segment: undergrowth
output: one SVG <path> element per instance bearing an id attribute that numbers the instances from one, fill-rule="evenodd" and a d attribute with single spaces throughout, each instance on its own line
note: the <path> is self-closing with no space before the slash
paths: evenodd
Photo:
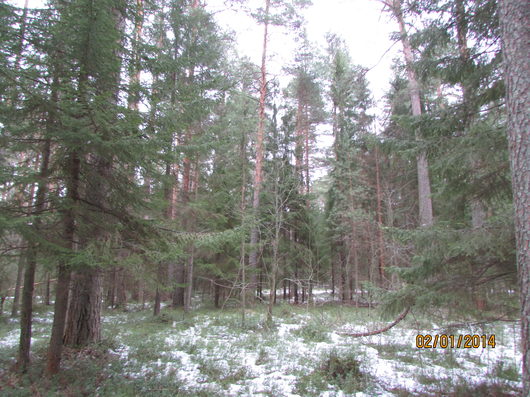
<path id="1" fill-rule="evenodd" d="M 383 323 L 376 310 L 331 305 L 311 307 L 280 304 L 274 308 L 273 324 L 266 322 L 266 308 L 259 306 L 248 309 L 243 323 L 240 310 L 231 307 L 224 310 L 202 309 L 189 313 L 178 310 L 164 309 L 159 317 L 154 317 L 149 310 L 128 311 L 105 311 L 103 322 L 103 341 L 80 350 L 65 349 L 61 373 L 51 379 L 43 376 L 48 338 L 52 317 L 49 307 L 39 307 L 32 348 L 32 364 L 28 373 L 21 376 L 12 370 L 17 352 L 18 322 L 4 317 L 0 323 L 0 396 L 45 396 L 49 397 L 108 396 L 218 396 L 261 395 L 278 397 L 286 395 L 312 396 L 340 394 L 370 396 L 386 392 L 398 396 L 444 395 L 453 396 L 516 396 L 520 379 L 519 368 L 510 356 L 502 357 L 497 361 L 487 360 L 490 350 L 436 349 L 417 349 L 413 337 L 431 327 L 427 316 L 415 315 L 405 320 L 388 333 L 368 338 L 339 337 L 336 332 L 353 327 L 372 329 Z M 513 345 L 513 333 L 509 328 L 493 325 L 486 332 L 496 334 L 499 347 Z M 477 381 L 468 376 L 470 369 L 486 374 L 488 382 Z M 405 381 L 395 383 L 399 376 L 413 380 L 415 387 L 405 387 Z M 380 364 L 393 369 L 392 375 L 377 372 Z M 454 327 L 453 333 L 475 332 Z"/>

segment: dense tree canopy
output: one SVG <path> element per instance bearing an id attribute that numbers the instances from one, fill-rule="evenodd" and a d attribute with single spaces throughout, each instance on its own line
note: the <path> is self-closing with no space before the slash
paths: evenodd
<path id="1" fill-rule="evenodd" d="M 232 37 L 218 25 L 207 4 L 197 1 L 92 0 L 50 1 L 40 9 L 22 8 L 0 1 L 0 292 L 2 302 L 13 295 L 12 316 L 20 315 L 19 371 L 29 369 L 33 303 L 38 282 L 45 285 L 46 302 L 55 301 L 55 315 L 48 353 L 48 374 L 59 372 L 63 344 L 76 348 L 101 341 L 101 309 L 126 309 L 130 300 L 152 306 L 156 317 L 165 302 L 188 313 L 194 309 L 194 294 L 199 291 L 218 308 L 235 305 L 244 309 L 267 300 L 269 324 L 278 298 L 297 304 L 312 304 L 314 286 L 329 288 L 335 300 L 360 306 L 380 306 L 389 314 L 445 309 L 466 319 L 516 318 L 519 309 L 515 236 L 519 244 L 519 273 L 524 317 L 528 315 L 528 228 L 526 201 L 519 195 L 528 193 L 528 159 L 513 153 L 518 144 L 526 147 L 528 118 L 519 122 L 516 115 L 528 109 L 528 75 L 513 83 L 523 69 L 512 70 L 529 52 L 516 52 L 510 24 L 517 3 L 528 12 L 524 2 L 504 1 L 505 60 L 509 81 L 504 80 L 497 1 L 388 0 L 380 3 L 395 22 L 404 57 L 394 60 L 393 75 L 383 111 L 375 106 L 365 65 L 354 65 L 342 38 L 329 34 L 325 51 L 308 41 L 301 13 L 308 1 L 266 0 L 258 10 L 237 0 L 230 5 L 250 13 L 263 33 L 263 58 L 260 66 L 238 55 Z M 282 29 L 298 39 L 296 54 L 278 77 L 266 69 L 272 29 Z M 510 116 L 508 141 L 505 91 L 508 87 Z M 529 338 L 527 317 L 522 338 Z M 516 197 L 515 229 L 512 186 Z M 525 389 L 529 388 L 526 357 Z"/>

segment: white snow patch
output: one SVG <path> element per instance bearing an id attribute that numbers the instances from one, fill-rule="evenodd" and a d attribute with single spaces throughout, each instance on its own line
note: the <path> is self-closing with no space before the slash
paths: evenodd
<path id="1" fill-rule="evenodd" d="M 16 346 L 19 342 L 20 336 L 20 331 L 18 328 L 7 333 L 4 337 L 0 339 L 0 346 L 5 347 L 3 348 L 8 348 Z"/>

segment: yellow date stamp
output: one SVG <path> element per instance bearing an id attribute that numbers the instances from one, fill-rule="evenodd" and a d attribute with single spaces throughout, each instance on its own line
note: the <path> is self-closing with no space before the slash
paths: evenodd
<path id="1" fill-rule="evenodd" d="M 487 335 L 470 334 L 462 335 L 440 334 L 418 334 L 416 337 L 416 348 L 444 348 L 442 349 L 450 348 L 495 348 L 496 343 L 495 340 L 495 334 Z"/>

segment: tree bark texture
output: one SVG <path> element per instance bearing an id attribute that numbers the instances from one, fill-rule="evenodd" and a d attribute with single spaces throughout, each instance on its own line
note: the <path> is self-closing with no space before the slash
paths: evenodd
<path id="1" fill-rule="evenodd" d="M 75 272 L 73 278 L 72 292 L 68 312 L 68 319 L 64 339 L 64 344 L 70 346 L 77 347 L 101 341 L 101 320 L 100 316 L 102 303 L 102 273 L 99 268 L 86 266 L 86 267 Z"/>
<path id="2" fill-rule="evenodd" d="M 500 4 L 500 18 L 502 35 L 506 86 L 507 94 L 508 128 L 507 132 L 512 175 L 512 183 L 515 213 L 515 220 L 518 274 L 519 278 L 521 311 L 521 337 L 523 396 L 530 396 L 530 243 L 530 44 L 530 3 L 525 0 L 502 0 Z"/>
<path id="3" fill-rule="evenodd" d="M 75 271 L 73 278 L 72 289 L 68 310 L 68 316 L 64 341 L 67 346 L 82 346 L 99 341 L 101 337 L 101 315 L 103 292 L 103 272 L 100 267 L 87 263 Z M 89 155 L 94 164 L 87 174 L 88 184 L 92 188 L 87 191 L 86 198 L 89 203 L 97 203 L 103 206 L 107 205 L 107 199 L 110 189 L 109 183 L 112 171 L 112 160 L 99 155 Z M 78 237 L 83 246 L 88 239 L 98 243 L 97 251 L 101 249 L 110 235 L 100 223 L 94 223 L 86 232 L 87 236 Z"/>

